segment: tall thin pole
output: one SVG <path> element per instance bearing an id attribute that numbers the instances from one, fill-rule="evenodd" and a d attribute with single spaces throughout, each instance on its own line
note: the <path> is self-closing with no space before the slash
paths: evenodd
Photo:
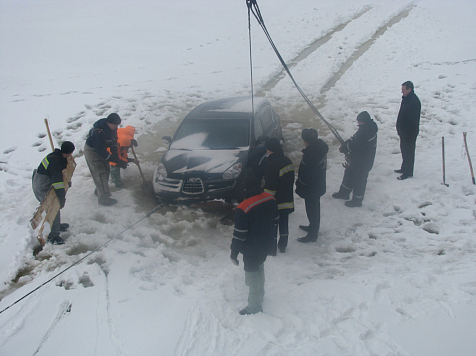
<path id="1" fill-rule="evenodd" d="M 471 160 L 468 149 L 467 142 L 467 138 L 466 140 L 467 134 L 467 132 L 463 132 L 464 142 L 466 152 L 470 168 L 470 170 L 472 178 L 472 182 L 475 186 L 476 184 L 473 169 Z"/>
<path id="2" fill-rule="evenodd" d="M 446 185 L 445 176 L 445 146 L 444 137 L 442 137 L 442 157 L 443 175 L 443 182 L 442 184 L 448 187 L 450 186 L 447 183 Z"/>

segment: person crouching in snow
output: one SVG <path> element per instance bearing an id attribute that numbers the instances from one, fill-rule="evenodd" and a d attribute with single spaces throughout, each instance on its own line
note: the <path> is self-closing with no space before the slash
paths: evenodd
<path id="1" fill-rule="evenodd" d="M 44 200 L 52 185 L 60 203 L 60 210 L 65 206 L 66 194 L 65 185 L 63 175 L 63 171 L 67 166 L 68 163 L 67 158 L 72 155 L 75 149 L 75 145 L 71 141 L 66 141 L 61 145 L 61 149 L 56 149 L 42 160 L 38 168 L 33 171 L 32 182 L 32 188 L 35 196 L 40 203 Z M 64 244 L 64 240 L 60 236 L 60 231 L 67 231 L 69 224 L 65 223 L 61 225 L 60 214 L 59 210 L 51 226 L 51 230 L 47 238 L 47 242 L 56 245 L 60 245 Z"/>
<path id="2" fill-rule="evenodd" d="M 370 115 L 367 111 L 363 111 L 357 116 L 357 120 L 359 127 L 357 132 L 348 140 L 344 142 L 338 150 L 349 157 L 350 162 L 346 168 L 340 190 L 332 195 L 332 198 L 348 200 L 352 191 L 353 195 L 352 200 L 344 202 L 347 207 L 361 207 L 365 192 L 369 172 L 372 169 L 376 152 L 377 142 L 377 134 L 378 128 L 376 123 L 371 119 Z"/>
<path id="3" fill-rule="evenodd" d="M 235 219 L 235 223 L 231 247 L 231 253 L 230 257 L 233 263 L 237 266 L 239 265 L 238 254 L 242 252 L 245 275 L 245 283 L 249 288 L 248 305 L 238 313 L 242 315 L 255 314 L 263 311 L 262 306 L 265 279 L 264 264 L 268 255 L 273 250 L 279 219 L 278 209 L 276 201 L 272 195 L 262 190 L 261 183 L 254 175 L 250 174 L 245 179 L 243 185 L 246 199 L 236 208 Z"/>
<path id="4" fill-rule="evenodd" d="M 118 158 L 123 161 L 127 163 L 132 163 L 138 164 L 140 160 L 136 159 L 128 158 L 128 151 L 131 146 L 137 147 L 137 142 L 134 138 L 135 128 L 131 126 L 125 126 L 127 127 L 117 129 L 117 136 Z M 120 168 L 115 162 L 109 162 L 111 174 L 110 172 L 111 179 L 115 186 L 120 189 L 123 188 L 123 183 L 121 179 Z M 109 153 L 110 151 L 109 147 L 108 149 Z"/>

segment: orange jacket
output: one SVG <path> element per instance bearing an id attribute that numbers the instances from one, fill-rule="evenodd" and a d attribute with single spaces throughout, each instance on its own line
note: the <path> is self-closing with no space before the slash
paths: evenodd
<path id="1" fill-rule="evenodd" d="M 128 149 L 131 145 L 131 140 L 134 139 L 135 128 L 131 126 L 125 126 L 127 127 L 117 129 L 117 133 L 118 153 L 118 157 L 125 162 L 129 162 L 128 157 Z M 109 162 L 111 166 L 116 166 L 116 163 L 112 162 Z M 110 151 L 109 147 L 108 149 L 109 153 Z"/>

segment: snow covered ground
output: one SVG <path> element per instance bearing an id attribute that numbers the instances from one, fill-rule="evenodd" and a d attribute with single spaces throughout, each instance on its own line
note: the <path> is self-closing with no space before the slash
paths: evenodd
<path id="1" fill-rule="evenodd" d="M 257 0 L 269 32 L 300 86 L 345 139 L 356 131 L 355 116 L 366 109 L 379 125 L 379 148 L 362 209 L 349 209 L 329 195 L 338 189 L 343 175 L 342 158 L 333 135 L 313 116 L 287 76 L 281 79 L 282 68 L 257 23 L 252 17 L 254 91 L 264 93 L 282 117 L 286 153 L 299 165 L 302 127 L 319 127 L 321 137 L 330 145 L 327 192 L 323 198 L 321 231 L 318 243 L 304 246 L 295 240 L 303 235 L 297 226 L 306 222 L 303 200 L 296 196 L 296 212 L 290 216 L 290 244 L 286 253 L 268 259 L 264 313 L 243 317 L 237 311 L 246 305 L 247 291 L 243 270 L 232 265 L 228 257 L 233 224 L 219 221 L 224 213 L 181 207 L 160 211 L 131 228 L 97 252 L 0 314 L 0 355 L 465 355 L 474 355 L 476 345 L 476 194 L 463 148 L 463 132 L 468 132 L 468 146 L 476 166 L 476 2 L 467 0 L 376 1 L 364 0 Z M 1 311 L 136 222 L 156 206 L 141 194 L 139 172 L 135 166 L 124 171 L 126 189 L 112 192 L 119 203 L 113 207 L 98 207 L 93 191 L 94 186 L 82 154 L 85 136 L 95 121 L 115 111 L 139 132 L 139 157 L 149 180 L 163 148 L 160 136 L 172 134 L 187 111 L 205 100 L 250 93 L 250 76 L 246 1 L 114 1 L 4 0 L 0 2 L 0 292 Z M 37 204 L 31 190 L 31 173 L 50 149 L 43 118 L 48 117 L 56 146 L 66 139 L 75 142 L 77 167 L 61 219 L 72 224 L 64 246 L 46 246 L 41 252 L 29 221 Z M 392 170 L 400 166 L 399 142 L 394 126 L 401 99 L 400 84 L 411 79 L 422 102 L 422 118 L 417 148 L 415 178 L 399 182 Z M 446 142 L 446 186 L 442 185 L 441 136 Z"/>

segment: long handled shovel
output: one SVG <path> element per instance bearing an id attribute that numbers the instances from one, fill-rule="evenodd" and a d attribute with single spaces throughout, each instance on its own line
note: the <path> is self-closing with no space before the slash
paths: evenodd
<path id="1" fill-rule="evenodd" d="M 442 137 L 442 157 L 443 175 L 443 182 L 442 184 L 448 187 L 449 187 L 449 184 L 446 183 L 445 178 L 445 148 L 444 137 Z"/>
<path id="2" fill-rule="evenodd" d="M 143 192 L 146 196 L 150 196 L 154 198 L 155 194 L 152 182 L 150 181 L 146 181 L 145 177 L 143 173 L 139 163 L 137 163 L 141 177 L 142 177 L 143 183 L 141 184 L 141 188 Z M 135 159 L 137 160 L 137 157 L 134 150 L 133 146 L 131 146 L 131 149 Z"/>
<path id="3" fill-rule="evenodd" d="M 466 137 L 467 136 L 467 132 L 463 132 L 464 142 L 466 153 L 468 160 L 470 168 L 470 170 L 472 178 L 472 183 L 475 184 L 476 184 L 471 160 L 468 149 Z"/>

